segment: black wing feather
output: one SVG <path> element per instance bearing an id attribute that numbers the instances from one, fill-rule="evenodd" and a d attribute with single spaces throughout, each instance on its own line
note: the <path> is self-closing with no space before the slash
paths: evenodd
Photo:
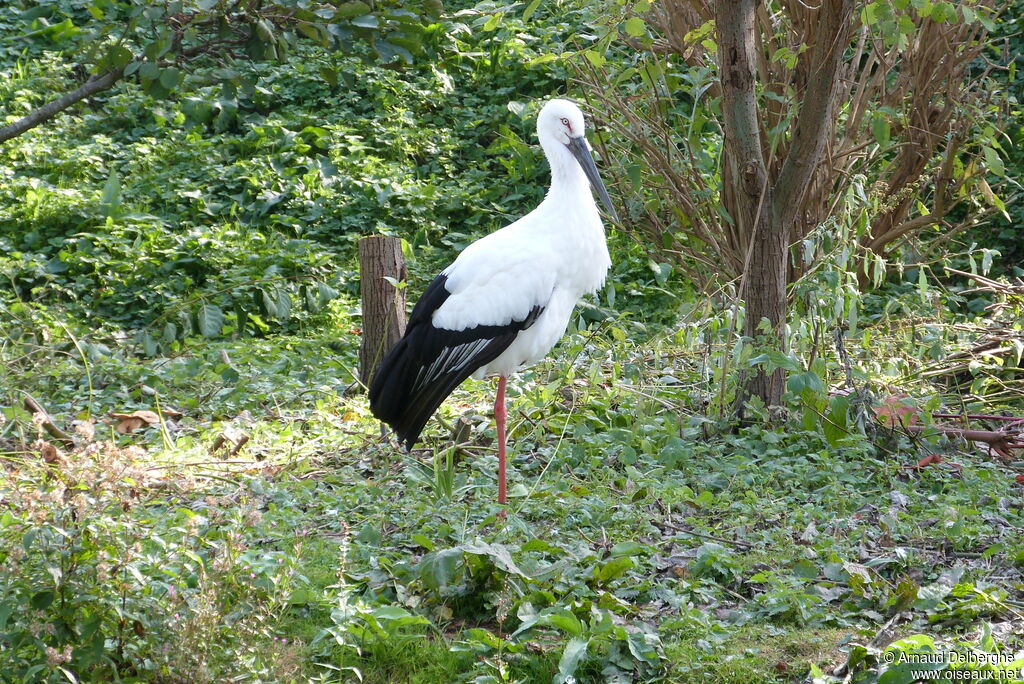
<path id="1" fill-rule="evenodd" d="M 426 422 L 448 395 L 475 371 L 495 359 L 508 348 L 520 332 L 532 326 L 545 307 L 535 306 L 523 321 L 513 321 L 506 325 L 483 325 L 461 330 L 452 330 L 435 327 L 432 322 L 433 313 L 451 296 L 445 285 L 447 277 L 442 273 L 430 283 L 413 310 L 404 336 L 385 356 L 370 386 L 369 395 L 371 411 L 378 419 L 390 425 L 407 448 L 411 448 L 418 439 Z"/>

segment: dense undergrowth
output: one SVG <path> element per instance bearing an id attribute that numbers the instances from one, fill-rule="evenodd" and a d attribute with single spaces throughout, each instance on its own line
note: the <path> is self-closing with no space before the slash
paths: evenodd
<path id="1" fill-rule="evenodd" d="M 404 455 L 382 438 L 354 384 L 359 321 L 354 245 L 360 236 L 384 231 L 407 240 L 413 294 L 466 243 L 523 213 L 542 197 L 547 170 L 531 134 L 537 102 L 573 89 L 560 63 L 543 60 L 583 31 L 588 12 L 569 4 L 537 11 L 529 27 L 513 15 L 485 31 L 493 6 L 465 15 L 435 36 L 431 57 L 402 70 L 374 66 L 361 56 L 308 51 L 284 65 L 248 64 L 260 77 L 232 100 L 195 77 L 185 98 L 167 102 L 144 97 L 129 83 L 3 146 L 0 199 L 0 672 L 4 681 L 679 681 L 913 681 L 902 658 L 955 650 L 936 667 L 1010 672 L 1024 668 L 1024 490 L 1019 462 L 1005 463 L 974 443 L 906 431 L 897 419 L 931 423 L 935 412 L 1021 414 L 1022 293 L 948 281 L 938 265 L 898 268 L 884 289 L 861 295 L 840 249 L 795 288 L 789 355 L 738 345 L 729 291 L 699 294 L 626 233 L 609 234 L 615 264 L 606 289 L 587 302 L 552 357 L 513 382 L 509 512 L 503 520 L 494 502 L 496 461 L 486 383 L 470 382 L 452 397 L 429 427 L 423 450 Z M 0 94 L 4 115 L 19 115 L 72 85 L 75 74 L 62 57 L 34 43 L 22 53 L 4 48 Z M 791 375 L 785 413 L 736 429 L 726 420 L 738 373 L 759 363 L 785 366 Z M 1009 275 L 1015 265 L 990 251 L 976 266 Z M 976 252 L 948 262 L 968 270 Z M 1015 249 L 999 234 L 986 248 Z M 843 227 L 821 228 L 838 242 Z M 0 26 L 17 24 L 7 7 Z"/>

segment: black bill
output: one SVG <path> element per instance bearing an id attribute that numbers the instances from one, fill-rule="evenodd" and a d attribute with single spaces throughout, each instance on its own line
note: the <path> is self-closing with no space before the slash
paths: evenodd
<path id="1" fill-rule="evenodd" d="M 596 166 L 584 137 L 571 137 L 567 146 L 582 168 L 592 187 L 611 216 L 616 224 L 621 223 L 615 209 L 612 204 L 610 197 L 600 177 Z"/>

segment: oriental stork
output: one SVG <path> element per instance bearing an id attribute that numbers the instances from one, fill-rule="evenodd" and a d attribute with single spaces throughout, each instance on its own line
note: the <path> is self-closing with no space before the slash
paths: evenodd
<path id="1" fill-rule="evenodd" d="M 545 199 L 526 216 L 472 243 L 430 283 L 412 311 L 404 337 L 385 356 L 369 388 L 370 411 L 393 430 L 408 449 L 416 443 L 426 422 L 448 395 L 468 377 L 499 376 L 494 412 L 498 442 L 498 503 L 506 504 L 506 425 L 505 392 L 508 375 L 543 358 L 563 335 L 575 306 L 584 294 L 595 292 L 603 283 L 611 263 L 603 225 L 591 190 L 595 191 L 615 222 L 619 220 L 592 158 L 586 138 L 583 114 L 575 104 L 563 99 L 552 99 L 539 111 L 536 132 L 551 169 L 551 184 Z"/>

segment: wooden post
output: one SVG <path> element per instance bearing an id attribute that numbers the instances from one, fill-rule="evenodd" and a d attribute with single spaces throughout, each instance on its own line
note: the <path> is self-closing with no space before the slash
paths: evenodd
<path id="1" fill-rule="evenodd" d="M 397 282 L 403 282 L 408 278 L 400 238 L 378 235 L 361 238 L 358 245 L 361 285 L 362 325 L 362 339 L 360 349 L 360 381 L 368 387 L 382 358 L 404 334 L 406 326 L 406 301 L 405 290 L 394 287 L 386 278 L 390 278 Z"/>

